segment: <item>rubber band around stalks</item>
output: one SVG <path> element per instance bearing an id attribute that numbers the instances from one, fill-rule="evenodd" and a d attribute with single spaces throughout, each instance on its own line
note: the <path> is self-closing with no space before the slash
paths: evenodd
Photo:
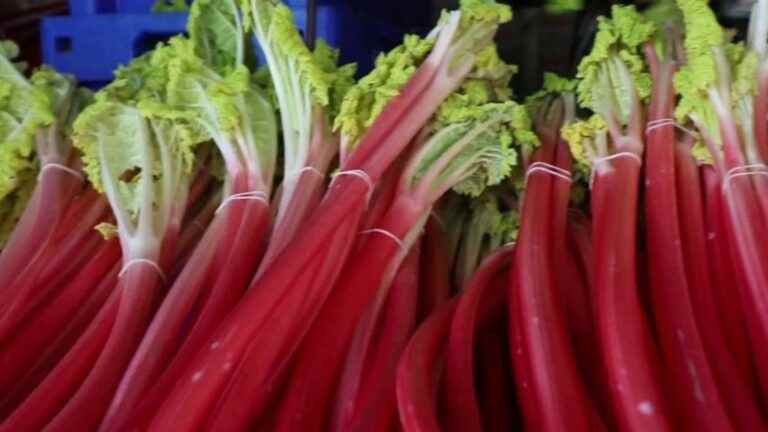
<path id="1" fill-rule="evenodd" d="M 55 163 L 46 163 L 41 167 L 39 176 L 43 174 L 43 172 L 49 169 L 57 169 L 72 175 L 80 180 L 84 180 L 84 176 L 79 172 L 73 169 L 61 164 Z"/>
<path id="2" fill-rule="evenodd" d="M 293 171 L 292 171 L 290 175 L 297 177 L 302 175 L 303 173 L 307 172 L 311 172 L 322 178 L 326 177 L 325 176 L 322 172 L 315 168 L 311 166 L 307 166 L 300 169 Z"/>
<path id="3" fill-rule="evenodd" d="M 369 201 L 374 189 L 374 185 L 372 180 L 368 174 L 364 171 L 359 169 L 352 169 L 354 170 L 340 171 L 335 174 L 334 179 L 344 175 L 356 177 L 361 179 L 367 184 L 368 188 L 368 192 L 367 201 Z"/>
<path id="4" fill-rule="evenodd" d="M 612 161 L 613 160 L 627 157 L 637 162 L 641 167 L 643 162 L 641 157 L 634 153 L 628 152 L 620 152 L 605 157 L 595 158 L 593 161 L 592 172 L 591 170 L 589 184 L 591 189 L 593 185 L 596 171 L 599 166 L 606 162 Z"/>
<path id="5" fill-rule="evenodd" d="M 130 267 L 136 265 L 142 264 L 147 265 L 153 268 L 157 272 L 161 279 L 161 280 L 166 281 L 166 276 L 165 274 L 157 263 L 151 260 L 147 259 L 142 259 L 132 259 L 125 263 L 122 268 L 118 274 L 118 277 L 121 278 L 128 269 Z"/>
<path id="6" fill-rule="evenodd" d="M 254 191 L 250 191 L 231 195 L 224 200 L 219 206 L 216 211 L 217 214 L 226 206 L 232 202 L 237 201 L 248 200 L 252 200 L 259 201 L 263 203 L 267 206 L 269 206 L 265 192 Z"/>
<path id="7" fill-rule="evenodd" d="M 564 175 L 570 177 L 572 176 L 571 172 L 563 168 L 550 164 L 542 162 L 535 162 L 528 167 L 529 171 L 537 167 L 541 167 L 545 169 L 552 170 L 559 172 Z"/>
<path id="8" fill-rule="evenodd" d="M 374 234 L 374 233 L 383 235 L 391 239 L 399 246 L 401 250 L 405 250 L 405 246 L 404 242 L 392 233 L 386 230 L 378 228 L 373 228 L 375 229 L 370 229 L 359 232 L 360 235 L 367 234 Z"/>
<path id="9" fill-rule="evenodd" d="M 733 179 L 739 177 L 746 177 L 760 175 L 768 177 L 768 167 L 764 164 L 752 164 L 748 165 L 744 165 L 733 168 L 727 172 L 723 179 L 723 183 L 722 187 L 724 191 L 728 190 L 730 188 L 730 184 Z"/>
<path id="10" fill-rule="evenodd" d="M 527 185 L 529 176 L 534 173 L 540 172 L 552 175 L 569 183 L 573 182 L 572 181 L 572 177 L 570 172 L 566 170 L 556 166 L 546 163 L 540 162 L 536 162 L 529 167 L 526 173 L 525 182 Z"/>
<path id="11" fill-rule="evenodd" d="M 652 131 L 659 128 L 666 126 L 672 126 L 681 131 L 695 138 L 698 138 L 698 134 L 690 129 L 684 127 L 676 122 L 671 118 L 656 119 L 658 120 L 649 121 L 646 126 L 645 133 L 647 135 Z"/>

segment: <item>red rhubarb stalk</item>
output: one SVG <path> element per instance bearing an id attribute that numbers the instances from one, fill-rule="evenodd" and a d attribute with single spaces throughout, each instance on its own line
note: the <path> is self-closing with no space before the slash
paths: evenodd
<path id="1" fill-rule="evenodd" d="M 181 430 L 195 426 L 196 419 L 187 422 L 179 429 L 178 413 L 195 411 L 186 408 L 192 406 L 199 407 L 201 416 L 208 415 L 206 411 L 232 373 L 205 373 L 231 361 L 239 362 L 257 331 L 271 319 L 281 318 L 283 309 L 293 312 L 302 310 L 301 305 L 319 309 L 333 286 L 334 277 L 317 290 L 307 291 L 307 287 L 294 286 L 289 283 L 297 278 L 297 271 L 306 267 L 313 257 L 322 251 L 334 255 L 337 261 L 343 263 L 351 248 L 349 244 L 340 245 L 339 250 L 327 251 L 326 244 L 347 217 L 354 233 L 372 187 L 436 110 L 441 101 L 455 90 L 472 67 L 471 61 L 454 69 L 452 59 L 457 50 L 465 53 L 466 45 L 460 49 L 451 46 L 459 16 L 454 16 L 441 32 L 429 58 L 399 94 L 389 102 L 382 115 L 382 122 L 396 122 L 402 118 L 399 128 L 383 129 L 377 120 L 342 166 L 341 173 L 330 186 L 325 197 L 313 214 L 297 232 L 295 239 L 280 253 L 271 266 L 255 279 L 249 292 L 218 329 L 211 340 L 219 343 L 214 351 L 207 349 L 199 353 L 161 408 L 151 427 L 158 431 L 171 427 Z M 257 353 L 267 364 L 280 358 L 280 353 L 297 342 L 293 338 L 304 333 L 300 330 L 311 324 L 307 318 L 313 318 L 316 313 L 305 313 L 286 330 L 269 338 L 271 348 Z M 443 78 L 422 82 L 423 94 L 415 95 L 409 93 L 414 83 L 439 74 Z M 261 373 L 271 373 L 266 369 L 255 369 Z M 255 394 L 256 398 L 264 398 L 264 394 Z M 259 412 L 252 412 L 250 416 L 258 416 Z M 374 140 L 376 130 L 379 136 Z"/>
<path id="2" fill-rule="evenodd" d="M 732 426 L 727 416 L 723 399 L 719 392 L 711 364 L 707 358 L 700 330 L 697 325 L 692 298 L 693 286 L 689 285 L 686 274 L 680 214 L 680 199 L 676 190 L 677 173 L 675 168 L 676 130 L 672 116 L 674 105 L 674 96 L 672 78 L 677 67 L 671 59 L 660 59 L 654 47 L 646 43 L 645 52 L 653 79 L 653 88 L 648 111 L 648 126 L 646 132 L 646 171 L 645 192 L 646 238 L 648 245 L 648 270 L 654 319 L 666 368 L 665 376 L 672 383 L 670 387 L 671 403 L 680 414 L 676 420 L 679 427 L 688 427 L 700 430 L 731 430 Z"/>
<path id="3" fill-rule="evenodd" d="M 635 248 L 638 186 L 640 167 L 638 162 L 628 157 L 604 163 L 596 173 L 593 189 L 593 210 L 594 272 L 597 321 L 603 360 L 617 421 L 622 430 L 631 431 L 656 430 L 663 431 L 671 430 L 659 378 L 653 365 L 659 361 L 647 318 L 641 302 L 637 280 Z"/>
<path id="4" fill-rule="evenodd" d="M 479 387 L 478 391 L 481 414 L 483 420 L 484 430 L 497 431 L 507 431 L 521 428 L 519 411 L 515 398 L 515 390 L 509 352 L 507 347 L 509 339 L 506 330 L 507 317 L 503 314 L 491 328 L 485 330 L 478 340 L 478 377 Z M 492 283 L 499 285 L 501 291 L 506 291 L 506 283 L 509 277 L 505 275 Z"/>
<path id="5" fill-rule="evenodd" d="M 481 413 L 481 405 L 476 374 L 478 360 L 475 354 L 479 339 L 483 338 L 482 332 L 486 330 L 492 314 L 498 314 L 505 303 L 506 286 L 494 283 L 494 278 L 500 274 L 504 274 L 514 254 L 514 247 L 507 246 L 487 256 L 469 280 L 459 300 L 452 320 L 450 333 L 445 354 L 444 387 L 441 391 L 446 430 L 453 431 L 482 431 L 484 422 Z"/>
<path id="6" fill-rule="evenodd" d="M 332 420 L 333 430 L 356 431 L 388 431 L 397 423 L 397 408 L 395 390 L 395 379 L 397 363 L 417 324 L 418 301 L 420 268 L 419 263 L 421 242 L 417 242 L 397 270 L 386 298 L 377 297 L 373 300 L 360 320 L 347 355 L 336 396 L 336 405 Z"/>
<path id="7" fill-rule="evenodd" d="M 364 313 L 366 305 L 375 299 L 380 302 L 387 297 L 392 268 L 402 256 L 400 250 L 423 224 L 432 207 L 439 197 L 490 161 L 503 157 L 503 149 L 499 147 L 498 132 L 505 129 L 506 113 L 501 110 L 498 114 L 450 126 L 427 137 L 409 161 L 400 180 L 394 203 L 371 234 L 378 234 L 380 245 L 366 244 L 348 264 L 338 286 L 334 289 L 299 352 L 289 387 L 304 389 L 306 393 L 292 391 L 282 403 L 278 430 L 312 429 L 322 428 L 327 420 L 327 401 L 332 399 L 346 352 L 355 329 Z M 314 373 L 309 365 L 319 361 L 329 366 L 321 373 Z M 486 108 L 502 110 L 515 104 L 488 104 Z M 373 319 L 366 331 L 372 332 Z M 300 411 L 302 416 L 294 415 L 293 411 Z M 469 162 L 455 164 L 456 160 Z"/>
<path id="8" fill-rule="evenodd" d="M 16 129 L 3 138 L 8 140 L 8 161 L 4 162 L 3 168 L 6 176 L 16 176 L 20 157 L 16 152 L 21 152 L 26 159 L 31 154 L 36 156 L 40 169 L 35 189 L 14 230 L 0 254 L 0 292 L 5 297 L 8 289 L 12 289 L 14 281 L 29 264 L 43 251 L 54 235 L 72 198 L 82 188 L 84 177 L 80 171 L 80 161 L 73 155 L 71 139 L 65 131 L 71 126 L 72 119 L 78 114 L 82 99 L 73 77 L 60 74 L 50 68 L 42 67 L 28 78 L 24 76 L 22 67 L 18 67 L 11 58 L 18 54 L 11 43 L 10 57 L 7 49 L 0 53 L 0 66 L 8 94 L 15 94 L 13 103 L 18 105 L 14 111 L 23 118 L 17 118 L 5 111 L 5 124 L 16 124 L 10 129 Z"/>
<path id="9" fill-rule="evenodd" d="M 160 376 L 169 361 L 171 369 L 166 369 L 167 374 L 175 375 L 176 368 L 183 368 L 189 360 L 190 353 L 197 352 L 215 327 L 241 297 L 255 269 L 263 244 L 261 240 L 268 227 L 269 208 L 265 200 L 234 200 L 226 204 L 209 227 L 210 237 L 206 234 L 205 241 L 200 243 L 195 254 L 180 278 L 170 287 L 173 294 L 164 300 L 163 305 L 168 307 L 159 311 L 127 369 L 108 412 L 102 423 L 101 430 L 109 430 L 116 425 L 124 424 L 131 416 L 133 411 L 145 397 L 150 387 Z M 181 325 L 190 320 L 189 313 L 203 286 L 208 283 L 212 284 L 199 310 L 192 318 L 191 328 L 180 347 L 175 340 L 179 337 Z"/>
<path id="10" fill-rule="evenodd" d="M 53 327 L 39 333 L 44 335 L 50 332 L 50 338 L 35 361 L 28 366 L 29 371 L 22 376 L 17 378 L 16 384 L 0 404 L 0 417 L 5 417 L 13 411 L 46 377 L 57 365 L 84 333 L 98 314 L 113 313 L 116 308 L 116 301 L 112 300 L 111 311 L 99 312 L 110 297 L 117 298 L 118 293 L 114 290 L 116 286 L 121 264 L 117 262 L 100 283 L 95 286 L 85 301 L 79 304 L 75 313 L 66 316 L 66 324 L 63 329 Z M 57 305 L 53 302 L 48 306 L 59 313 Z"/>
<path id="11" fill-rule="evenodd" d="M 424 236 L 422 242 L 422 248 L 421 267 L 430 270 L 420 272 L 420 313 L 420 319 L 424 319 L 432 313 L 437 307 L 445 302 L 450 298 L 452 289 L 451 282 L 451 270 L 452 264 L 445 230 L 447 229 L 433 212 L 426 223 Z"/>
<path id="12" fill-rule="evenodd" d="M 705 351 L 710 361 L 715 379 L 721 392 L 732 422 L 737 430 L 765 430 L 766 426 L 762 417 L 750 382 L 746 380 L 728 346 L 720 319 L 721 314 L 718 308 L 710 271 L 712 267 L 708 259 L 706 245 L 706 236 L 700 180 L 696 163 L 690 152 L 690 142 L 678 142 L 676 146 L 675 159 L 675 168 L 680 218 L 680 223 L 688 284 L 692 287 L 691 298 Z"/>
<path id="13" fill-rule="evenodd" d="M 280 314 L 276 315 L 257 328 L 254 338 L 243 349 L 242 359 L 230 355 L 215 369 L 196 369 L 196 374 L 189 378 L 192 384 L 188 391 L 201 391 L 200 387 L 193 385 L 203 380 L 207 387 L 202 395 L 218 395 L 210 399 L 204 399 L 194 392 L 186 402 L 191 407 L 193 403 L 195 415 L 185 416 L 183 423 L 176 420 L 177 427 L 190 428 L 207 421 L 208 427 L 246 427 L 260 416 L 252 410 L 272 398 L 281 387 L 279 379 L 283 376 L 298 342 L 287 345 L 270 342 L 275 335 L 284 335 L 287 340 L 298 341 L 304 337 L 307 328 L 296 326 L 297 320 L 313 321 L 315 317 L 308 315 L 307 310 L 317 310 L 320 306 L 313 301 L 304 302 L 288 298 L 291 308 L 283 307 Z M 303 271 L 286 282 L 297 290 L 296 296 L 302 291 L 314 292 L 333 283 L 341 269 L 340 257 L 349 252 L 342 250 L 340 255 L 328 252 L 350 247 L 357 234 L 356 228 L 360 217 L 360 213 L 349 215 L 324 243 L 325 247 L 314 256 L 310 265 L 305 266 Z M 233 379 L 252 370 L 271 378 L 264 391 L 252 392 L 250 386 L 262 385 L 259 381 L 248 379 Z M 205 348 L 204 352 L 218 352 L 227 339 L 219 339 L 217 335 Z M 175 392 L 189 384 L 182 381 L 171 390 Z M 162 428 L 156 416 L 149 428 Z M 241 403 L 237 403 L 238 396 L 248 395 Z M 207 375 L 216 375 L 211 380 Z M 192 364 L 199 359 L 193 358 Z M 221 413 L 226 410 L 228 416 Z M 275 338 L 280 343 L 282 338 Z M 182 380 L 188 379 L 183 374 Z M 209 388 L 214 385 L 219 388 Z"/>
<path id="14" fill-rule="evenodd" d="M 738 365 L 738 370 L 744 375 L 746 382 L 755 383 L 757 379 L 747 327 L 747 312 L 749 308 L 744 306 L 741 288 L 737 285 L 736 272 L 724 220 L 722 201 L 722 183 L 713 165 L 701 165 L 699 169 L 704 193 L 706 224 L 707 233 L 706 240 L 706 250 L 709 256 L 712 272 L 712 280 L 720 317 L 727 345 Z"/>
<path id="15" fill-rule="evenodd" d="M 458 301 L 454 300 L 439 307 L 419 328 L 409 342 L 401 358 L 398 366 L 396 388 L 400 421 L 405 432 L 439 432 L 443 430 L 439 421 L 438 410 L 438 390 L 443 350 L 449 336 L 452 318 Z"/>
<path id="16" fill-rule="evenodd" d="M 71 278 L 73 274 L 90 260 L 102 241 L 99 233 L 93 228 L 105 216 L 106 202 L 99 199 L 89 208 L 84 208 L 85 214 L 80 214 L 76 224 L 68 224 L 63 221 L 60 231 L 67 231 L 70 235 L 58 241 L 54 238 L 51 243 L 19 276 L 14 284 L 14 293 L 4 304 L 0 321 L 0 341 L 8 336 L 15 328 L 35 307 L 53 296 L 61 286 Z"/>
<path id="17" fill-rule="evenodd" d="M 724 178 L 722 184 L 723 200 L 721 204 L 735 269 L 736 280 L 740 289 L 752 348 L 762 393 L 764 396 L 768 388 L 768 369 L 764 361 L 768 361 L 768 328 L 768 269 L 765 265 L 768 259 L 768 251 L 765 243 L 760 240 L 768 237 L 768 230 L 762 221 L 749 176 L 743 176 L 735 178 Z"/>
<path id="18" fill-rule="evenodd" d="M 328 365 L 323 371 L 314 370 L 315 380 L 310 394 L 315 395 L 320 390 L 326 399 L 311 398 L 312 411 L 306 413 L 307 417 L 322 422 L 332 405 L 333 389 L 327 384 L 335 384 L 342 365 L 345 352 L 341 347 L 346 347 L 366 304 L 371 299 L 365 295 L 372 289 L 381 288 L 385 294 L 395 270 L 388 265 L 403 254 L 402 243 L 394 240 L 389 235 L 372 232 L 367 234 L 365 245 L 345 267 L 345 272 L 339 278 L 341 285 L 334 288 L 311 329 L 305 338 L 310 347 L 315 347 L 317 339 L 312 336 L 326 330 L 333 322 L 333 337 L 323 336 L 326 354 L 314 359 Z M 244 381 L 229 389 L 226 397 L 220 405 L 217 420 L 224 423 L 215 423 L 217 427 L 235 427 L 233 423 L 235 406 L 247 406 L 252 420 L 269 400 L 269 393 L 259 389 L 272 377 L 271 371 L 279 358 L 271 359 L 264 355 L 264 344 L 260 343 L 249 360 L 248 367 L 250 382 L 259 383 L 259 387 L 247 387 Z M 407 200 L 400 200 L 380 223 L 379 229 L 388 232 L 397 239 L 405 239 L 413 225 L 400 222 L 418 220 L 420 208 Z M 302 347 L 293 370 L 304 370 L 302 367 L 308 359 Z M 236 426 L 246 426 L 251 420 L 244 420 Z M 327 316 L 334 316 L 333 320 L 327 320 Z M 315 354 L 316 350 L 310 348 L 309 352 Z M 244 399 L 251 403 L 242 404 Z M 258 377 L 263 383 L 253 379 Z M 244 398 L 244 394 L 252 395 Z"/>
<path id="19" fill-rule="evenodd" d="M 119 293 L 115 292 L 88 327 L 86 331 L 81 334 L 73 348 L 58 362 L 55 367 L 40 384 L 36 385 L 34 389 L 0 426 L 0 431 L 8 432 L 22 430 L 42 430 L 56 413 L 60 411 L 75 393 L 80 385 L 87 377 L 89 372 L 94 365 L 103 349 L 113 327 L 116 319 L 115 313 L 118 307 Z M 95 423 L 90 426 L 95 428 Z"/>
<path id="20" fill-rule="evenodd" d="M 516 366 L 515 375 L 523 377 L 518 383 L 518 394 L 520 398 L 530 398 L 530 403 L 523 409 L 527 426 L 544 430 L 600 430 L 602 426 L 594 404 L 587 395 L 585 385 L 578 373 L 575 361 L 573 347 L 568 336 L 551 269 L 553 262 L 552 238 L 550 226 L 538 222 L 543 220 L 551 221 L 552 183 L 567 180 L 541 170 L 531 170 L 528 175 L 516 253 L 516 265 L 518 269 L 510 280 L 511 300 L 510 314 L 517 337 L 512 338 L 513 348 L 519 357 Z M 546 154 L 542 152 L 542 161 L 551 160 Z M 544 149 L 548 146 L 554 148 L 553 143 L 545 144 Z"/>
<path id="21" fill-rule="evenodd" d="M 105 277 L 107 273 L 120 258 L 120 249 L 117 240 L 112 240 L 103 245 L 93 258 L 83 267 L 79 275 L 43 304 L 34 309 L 34 315 L 20 324 L 14 333 L 0 343 L 0 389 L 4 389 L 0 393 L 8 394 L 11 385 L 22 377 L 35 363 L 38 358 L 56 338 L 56 336 L 93 292 L 95 288 Z"/>

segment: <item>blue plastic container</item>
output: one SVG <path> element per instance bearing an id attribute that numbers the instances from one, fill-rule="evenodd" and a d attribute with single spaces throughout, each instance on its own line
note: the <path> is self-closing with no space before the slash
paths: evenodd
<path id="1" fill-rule="evenodd" d="M 156 44 L 184 31 L 187 18 L 186 13 L 150 13 L 154 0 L 70 0 L 70 15 L 44 18 L 42 24 L 42 46 L 44 62 L 63 72 L 73 74 L 81 82 L 92 87 L 97 87 L 112 80 L 114 69 L 153 48 Z M 317 14 L 317 36 L 340 48 L 343 62 L 358 62 L 362 71 L 370 67 L 373 53 L 379 50 L 371 38 L 366 39 L 364 27 L 341 1 L 335 0 L 318 1 Z M 304 30 L 306 22 L 306 0 L 290 0 L 285 2 L 292 7 L 298 26 Z"/>

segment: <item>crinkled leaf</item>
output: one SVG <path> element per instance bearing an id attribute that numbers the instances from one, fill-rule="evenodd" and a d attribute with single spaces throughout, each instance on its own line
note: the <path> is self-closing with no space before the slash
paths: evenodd
<path id="1" fill-rule="evenodd" d="M 367 75 L 358 81 L 347 93 L 341 105 L 335 121 L 335 127 L 352 142 L 360 138 L 365 130 L 371 125 L 382 111 L 390 99 L 398 95 L 401 89 L 413 74 L 432 48 L 434 40 L 413 35 L 405 35 L 402 44 L 386 53 L 382 53 L 377 57 L 374 69 Z"/>
<path id="2" fill-rule="evenodd" d="M 507 5 L 499 3 L 493 0 L 460 0 L 461 20 L 460 27 L 467 28 L 474 26 L 489 26 L 494 27 L 501 23 L 509 22 L 512 18 L 512 9 Z"/>
<path id="3" fill-rule="evenodd" d="M 602 117 L 598 115 L 593 115 L 588 119 L 575 122 L 564 126 L 561 132 L 563 137 L 568 144 L 575 163 L 575 171 L 587 179 L 591 170 L 592 160 L 594 156 L 594 147 L 597 134 L 605 132 L 607 126 Z"/>
<path id="4" fill-rule="evenodd" d="M 357 65 L 353 63 L 339 66 L 339 50 L 330 46 L 322 39 L 317 39 L 314 50 L 312 54 L 314 62 L 327 74 L 329 75 L 331 84 L 329 90 L 329 103 L 327 110 L 331 118 L 335 118 L 339 111 L 342 102 L 347 93 L 355 84 L 355 74 L 357 70 Z"/>
<path id="5" fill-rule="evenodd" d="M 155 112 L 158 116 L 171 119 L 175 118 L 184 119 L 192 125 L 194 130 L 203 131 L 213 138 L 229 165 L 245 160 L 260 164 L 256 168 L 266 179 L 270 179 L 273 172 L 276 155 L 276 122 L 273 108 L 264 92 L 256 85 L 246 67 L 241 65 L 224 77 L 219 76 L 201 60 L 195 57 L 181 57 L 172 62 L 168 92 L 168 105 L 156 108 Z M 242 137 L 242 142 L 249 154 L 242 155 L 237 145 Z"/>
<path id="6" fill-rule="evenodd" d="M 208 65 L 221 74 L 226 74 L 239 65 L 243 65 L 245 40 L 244 25 L 238 9 L 237 0 L 196 0 L 192 5 L 187 26 L 187 31 L 195 47 L 195 51 L 200 58 L 206 61 Z"/>
<path id="7" fill-rule="evenodd" d="M 525 144 L 520 140 L 536 140 L 535 135 L 530 132 L 531 123 L 524 108 L 512 101 L 489 103 L 450 112 L 450 123 L 446 117 L 441 121 L 445 122 L 425 145 L 427 150 L 422 154 L 411 181 L 416 184 L 441 160 L 451 153 L 455 146 L 461 146 L 459 152 L 450 157 L 449 161 L 436 178 L 431 188 L 440 189 L 447 186 L 460 193 L 475 196 L 480 195 L 488 186 L 498 184 L 509 175 L 518 162 L 518 148 Z M 528 129 L 518 131 L 518 127 Z"/>
<path id="8" fill-rule="evenodd" d="M 0 200 L 20 185 L 25 171 L 34 169 L 35 135 L 39 129 L 49 126 L 57 119 L 57 112 L 63 110 L 75 84 L 71 78 L 57 73 L 50 68 L 44 67 L 37 71 L 29 81 L 13 62 L 18 50 L 14 43 L 2 42 L 0 50 Z"/>
<path id="9" fill-rule="evenodd" d="M 623 124 L 628 123 L 633 104 L 633 95 L 637 95 L 641 100 L 647 98 L 651 91 L 651 80 L 641 50 L 643 44 L 651 39 L 655 32 L 655 25 L 639 14 L 633 6 L 613 6 L 611 18 L 600 17 L 598 21 L 598 30 L 591 53 L 583 58 L 578 68 L 577 78 L 579 79 L 578 89 L 579 103 L 602 115 L 612 114 Z"/>
<path id="10" fill-rule="evenodd" d="M 643 16 L 648 20 L 654 23 L 656 27 L 656 34 L 654 37 L 654 45 L 657 52 L 661 58 L 669 58 L 676 41 L 668 39 L 670 35 L 669 31 L 673 29 L 673 34 L 680 34 L 683 27 L 683 17 L 681 12 L 677 6 L 675 0 L 656 0 L 653 5 L 643 11 Z"/>
<path id="11" fill-rule="evenodd" d="M 685 26 L 685 36 L 684 45 L 686 53 L 686 63 L 677 73 L 674 80 L 675 88 L 681 97 L 676 110 L 677 119 L 684 120 L 689 116 L 698 117 L 700 122 L 712 118 L 712 113 L 706 113 L 702 110 L 711 110 L 707 91 L 718 83 L 718 65 L 714 55 L 714 50 L 723 47 L 726 42 L 726 36 L 706 0 L 677 0 L 677 5 L 682 12 Z M 706 123 L 712 127 L 716 127 L 714 123 Z"/>
<path id="12" fill-rule="evenodd" d="M 296 24 L 291 9 L 277 0 L 242 0 L 242 6 L 245 14 L 248 15 L 258 40 L 267 55 L 267 59 L 274 79 L 293 79 L 300 78 L 302 85 L 308 87 L 315 102 L 321 105 L 327 105 L 329 101 L 329 94 L 332 78 L 320 65 L 316 63 L 312 53 L 306 45 Z M 278 73 L 286 75 L 276 77 Z M 298 73 L 299 77 L 294 77 Z"/>
<path id="13" fill-rule="evenodd" d="M 406 35 L 401 45 L 386 53 L 380 54 L 376 61 L 375 68 L 349 91 L 341 106 L 340 112 L 335 122 L 335 129 L 339 130 L 353 146 L 383 110 L 387 103 L 398 94 L 430 52 L 434 44 L 433 36 L 424 38 L 414 35 Z M 507 22 L 512 18 L 511 8 L 507 5 L 497 3 L 492 0 L 462 0 L 459 28 L 454 38 L 464 50 L 454 53 L 453 61 L 463 61 L 469 55 L 473 60 L 474 68 L 468 77 L 489 81 L 494 92 L 502 92 L 511 97 L 510 91 L 506 84 L 517 69 L 513 66 L 507 65 L 500 60 L 490 42 L 499 24 Z"/>
<path id="14" fill-rule="evenodd" d="M 266 59 L 272 80 L 274 93 L 279 108 L 283 139 L 284 172 L 293 172 L 301 169 L 309 164 L 310 152 L 316 109 L 322 107 L 326 114 L 337 113 L 340 102 L 351 86 L 354 66 L 337 67 L 338 52 L 320 40 L 314 53 L 308 48 L 295 22 L 291 9 L 277 0 L 241 0 L 243 11 L 248 18 L 248 24 L 252 27 Z M 287 199 L 293 194 L 289 184 L 285 191 Z"/>
<path id="15" fill-rule="evenodd" d="M 124 202 L 131 203 L 128 207 L 134 210 L 138 208 L 135 198 L 140 182 L 136 181 L 138 176 L 125 177 L 142 167 L 142 155 L 147 151 L 154 151 L 148 123 L 137 108 L 117 102 L 104 101 L 92 105 L 85 109 L 75 122 L 75 143 L 82 153 L 84 169 L 95 188 L 100 191 L 105 191 L 105 180 L 113 183 Z"/>
<path id="16" fill-rule="evenodd" d="M 509 82 L 518 68 L 514 65 L 506 64 L 499 58 L 495 46 L 489 46 L 481 51 L 475 64 L 475 68 L 456 91 L 445 99 L 438 109 L 433 123 L 435 128 L 443 127 L 451 123 L 476 117 L 473 112 L 477 107 L 490 102 L 501 102 L 511 100 L 512 94 Z"/>
<path id="17" fill-rule="evenodd" d="M 48 110 L 53 119 L 63 123 L 69 118 L 70 111 L 76 91 L 76 82 L 74 76 L 61 74 L 49 67 L 43 66 L 32 74 L 29 81 L 32 85 L 45 99 Z"/>
<path id="18" fill-rule="evenodd" d="M 543 84 L 540 90 L 525 99 L 525 105 L 531 117 L 534 118 L 541 108 L 548 104 L 554 98 L 559 97 L 563 94 L 575 94 L 578 83 L 578 80 L 565 78 L 553 73 L 545 72 L 543 78 Z"/>

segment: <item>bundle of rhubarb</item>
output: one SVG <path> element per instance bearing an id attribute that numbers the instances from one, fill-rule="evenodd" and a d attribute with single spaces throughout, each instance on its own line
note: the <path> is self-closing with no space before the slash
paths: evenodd
<path id="1" fill-rule="evenodd" d="M 95 93 L 78 88 L 74 79 L 46 67 L 33 71 L 15 61 L 19 51 L 12 42 L 0 42 L 0 431 L 478 431 L 531 430 L 558 431 L 768 431 L 768 17 L 768 0 L 755 4 L 747 42 L 735 42 L 703 0 L 662 1 L 644 12 L 625 5 L 600 18 L 592 51 L 581 60 L 574 80 L 546 73 L 541 91 L 520 100 L 509 87 L 517 68 L 498 57 L 494 39 L 499 26 L 513 19 L 510 8 L 491 0 L 461 0 L 459 10 L 443 12 L 429 35 L 407 35 L 395 49 L 379 55 L 372 72 L 356 81 L 355 65 L 338 65 L 339 52 L 322 41 L 308 48 L 289 8 L 277 0 L 195 0 L 186 31 L 116 70 L 114 81 Z"/>

